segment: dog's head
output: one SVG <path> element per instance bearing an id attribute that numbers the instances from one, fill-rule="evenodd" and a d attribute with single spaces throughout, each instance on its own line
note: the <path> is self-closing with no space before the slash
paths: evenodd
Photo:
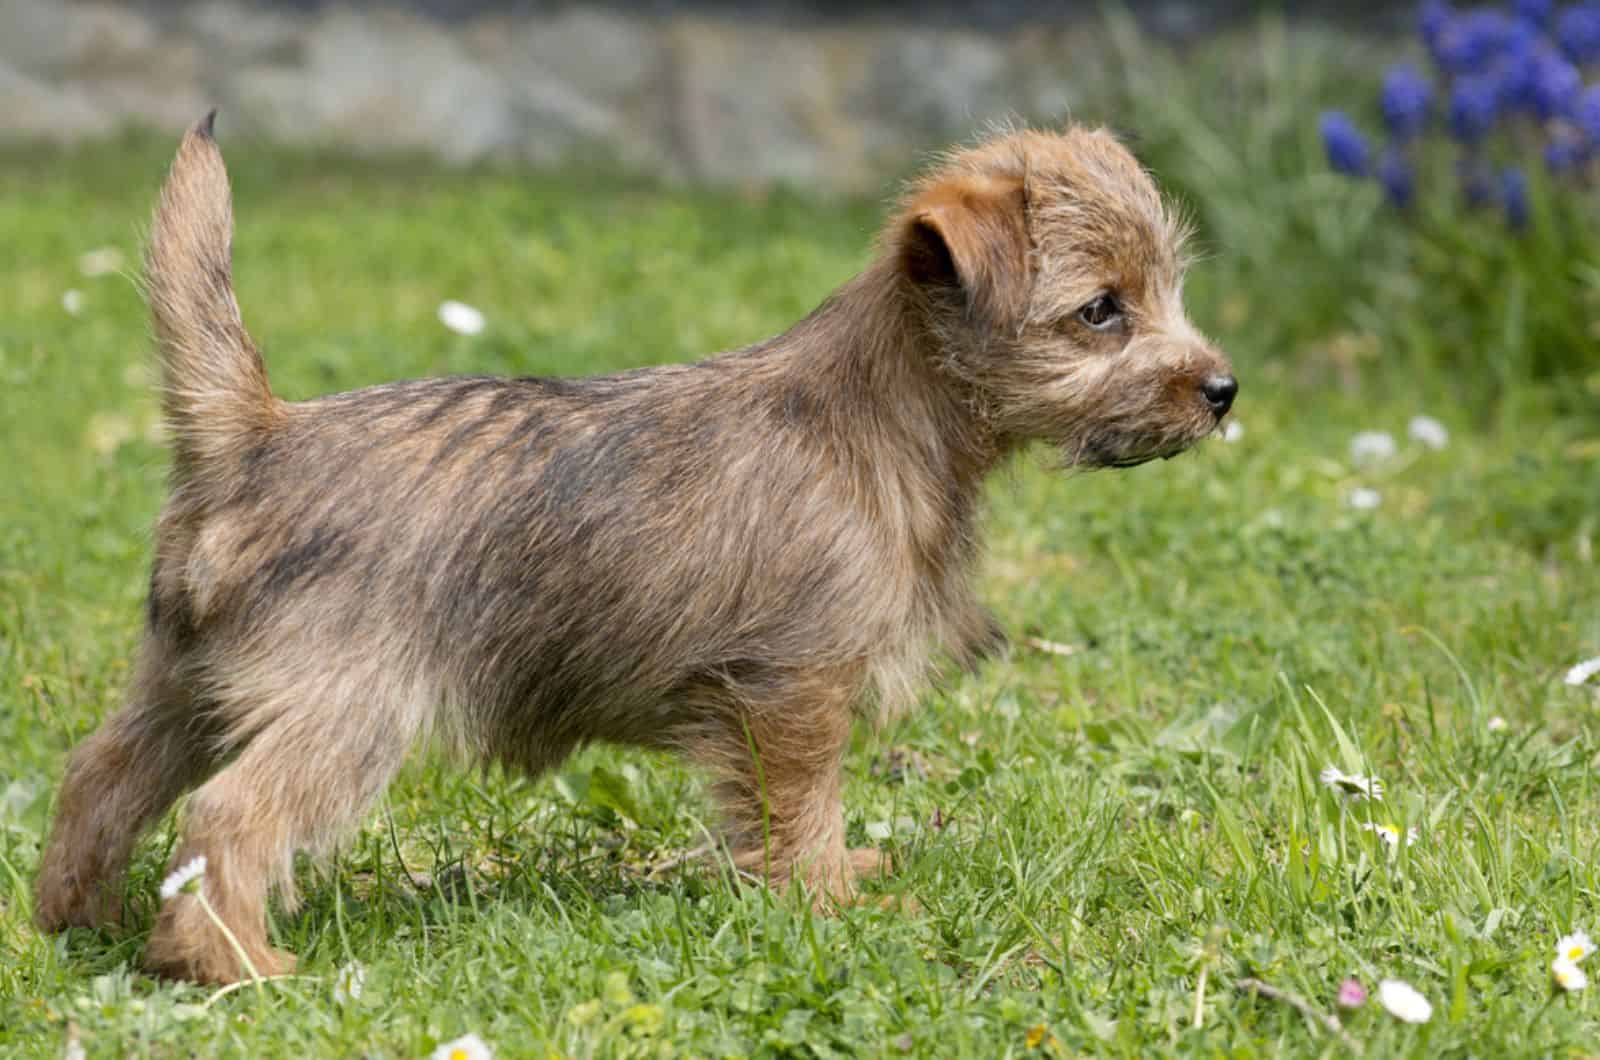
<path id="1" fill-rule="evenodd" d="M 1237 388 L 1228 358 L 1193 327 L 1182 308 L 1183 234 L 1140 164 L 1110 133 L 1073 128 L 1061 133 L 1013 132 L 955 155 L 915 185 L 888 232 L 890 248 L 930 322 L 942 367 L 965 383 L 985 420 L 1006 441 L 1041 439 L 1058 446 L 1071 465 L 1126 466 L 1175 454 L 1214 431 L 1231 406 Z"/>

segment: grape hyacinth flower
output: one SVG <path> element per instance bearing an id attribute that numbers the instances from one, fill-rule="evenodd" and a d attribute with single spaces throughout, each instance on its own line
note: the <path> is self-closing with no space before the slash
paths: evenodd
<path id="1" fill-rule="evenodd" d="M 1542 119 L 1565 115 L 1571 110 L 1583 88 L 1582 76 L 1574 65 L 1553 52 L 1540 52 L 1531 61 L 1528 90 L 1530 97 L 1529 102 L 1536 115 Z"/>
<path id="2" fill-rule="evenodd" d="M 1554 53 L 1547 39 L 1533 24 L 1518 20 L 1486 73 L 1495 83 L 1502 108 L 1509 110 L 1527 110 L 1534 106 L 1536 76 L 1541 59 Z"/>
<path id="3" fill-rule="evenodd" d="M 1369 149 L 1366 140 L 1347 115 L 1340 111 L 1325 111 L 1320 118 L 1320 129 L 1330 164 L 1339 172 L 1352 176 L 1363 176 L 1367 173 Z"/>
<path id="4" fill-rule="evenodd" d="M 1436 112 L 1459 147 L 1455 165 L 1466 202 L 1473 207 L 1493 206 L 1513 229 L 1526 227 L 1531 219 L 1526 168 L 1528 156 L 1541 157 L 1551 175 L 1581 175 L 1600 158 L 1600 82 L 1585 86 L 1584 63 L 1600 68 L 1600 0 L 1512 0 L 1505 4 L 1455 7 L 1449 0 L 1421 0 L 1416 26 L 1438 71 L 1437 75 L 1408 64 L 1393 65 L 1383 75 L 1378 101 L 1388 136 L 1386 144 L 1372 144 L 1346 111 L 1330 110 L 1320 114 L 1319 128 L 1331 169 L 1346 176 L 1374 179 L 1392 206 L 1404 210 L 1414 205 L 1420 194 L 1417 145 L 1428 133 Z M 1500 168 L 1514 157 L 1516 165 Z"/>
<path id="5" fill-rule="evenodd" d="M 1383 156 L 1378 166 L 1377 177 L 1390 201 L 1398 208 L 1404 209 L 1410 206 L 1414 198 L 1415 182 L 1411 164 L 1399 148 L 1391 147 Z"/>
<path id="6" fill-rule="evenodd" d="M 1447 72 L 1458 75 L 1482 72 L 1500 51 L 1514 32 L 1515 21 L 1503 12 L 1490 9 L 1480 9 L 1449 17 L 1440 28 L 1431 47 L 1435 61 Z"/>
<path id="7" fill-rule="evenodd" d="M 1404 65 L 1391 68 L 1384 78 L 1380 100 L 1386 123 L 1396 139 L 1408 140 L 1420 133 L 1427 122 L 1432 95 L 1432 86 L 1412 67 Z"/>
<path id="8" fill-rule="evenodd" d="M 1525 174 L 1517 167 L 1506 167 L 1501 174 L 1501 185 L 1502 201 L 1508 222 L 1514 228 L 1526 227 L 1529 217 L 1529 207 L 1527 195 L 1527 183 Z"/>
<path id="9" fill-rule="evenodd" d="M 1557 16 L 1554 35 L 1561 48 L 1574 63 L 1583 64 L 1600 58 L 1600 5 L 1591 1 L 1569 6 Z"/>
<path id="10" fill-rule="evenodd" d="M 1571 109 L 1572 121 L 1587 138 L 1591 144 L 1600 143 L 1600 83 L 1588 87 L 1579 93 Z"/>
<path id="11" fill-rule="evenodd" d="M 1430 51 L 1434 50 L 1443 30 L 1453 17 L 1451 6 L 1446 0 L 1424 0 L 1419 11 L 1418 27 L 1422 36 Z"/>
<path id="12" fill-rule="evenodd" d="M 1553 0 L 1515 0 L 1512 6 L 1515 13 L 1519 18 L 1540 27 L 1547 22 L 1553 12 L 1554 6 Z"/>
<path id="13" fill-rule="evenodd" d="M 1488 77 L 1475 75 L 1458 79 L 1452 87 L 1450 103 L 1450 121 L 1453 134 L 1464 143 L 1473 144 L 1479 142 L 1493 125 L 1499 111 L 1499 95 L 1495 82 Z"/>
<path id="14" fill-rule="evenodd" d="M 1577 164 L 1583 160 L 1586 154 L 1585 145 L 1579 138 L 1558 132 L 1552 140 L 1545 146 L 1544 157 L 1546 168 L 1552 173 L 1560 174 L 1573 170 Z"/>

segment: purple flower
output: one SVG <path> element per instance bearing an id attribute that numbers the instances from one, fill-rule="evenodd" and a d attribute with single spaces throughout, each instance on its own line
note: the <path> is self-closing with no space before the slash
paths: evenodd
<path id="1" fill-rule="evenodd" d="M 1325 111 L 1320 117 L 1320 129 L 1330 164 L 1336 171 L 1353 176 L 1363 176 L 1367 173 L 1369 150 L 1366 140 L 1347 115 L 1340 111 Z"/>
<path id="2" fill-rule="evenodd" d="M 1531 108 L 1542 119 L 1563 115 L 1569 112 L 1583 86 L 1581 75 L 1575 66 L 1556 53 L 1547 51 L 1538 54 L 1533 60 L 1532 79 L 1529 86 Z"/>
<path id="3" fill-rule="evenodd" d="M 1453 17 L 1453 11 L 1447 0 L 1423 0 L 1418 18 L 1418 26 L 1424 40 L 1432 52 L 1444 28 Z"/>
<path id="4" fill-rule="evenodd" d="M 1549 18 L 1553 11 L 1554 5 L 1553 0 L 1514 0 L 1512 7 L 1514 12 L 1519 18 L 1536 25 L 1543 25 Z"/>
<path id="5" fill-rule="evenodd" d="M 1573 122 L 1588 139 L 1590 146 L 1600 144 L 1600 83 L 1584 88 L 1577 96 L 1570 111 Z"/>
<path id="6" fill-rule="evenodd" d="M 1336 1003 L 1340 1008 L 1349 1009 L 1357 1009 L 1366 1003 L 1368 995 L 1366 990 L 1358 980 L 1352 977 L 1341 982 L 1336 999 Z"/>
<path id="7" fill-rule="evenodd" d="M 1432 86 L 1415 69 L 1407 65 L 1392 67 L 1385 76 L 1380 97 L 1382 109 L 1389 128 L 1395 137 L 1403 140 L 1412 138 L 1422 130 L 1427 121 L 1432 95 Z"/>
<path id="8" fill-rule="evenodd" d="M 1409 161 L 1398 147 L 1391 147 L 1384 154 L 1378 165 L 1377 176 L 1389 199 L 1395 206 L 1403 209 L 1409 206 L 1414 198 L 1415 184 L 1414 174 Z"/>
<path id="9" fill-rule="evenodd" d="M 1527 23 L 1519 21 L 1515 32 L 1490 67 L 1488 74 L 1496 83 L 1501 107 L 1505 109 L 1535 109 L 1535 84 L 1542 59 L 1555 53 L 1542 36 Z"/>
<path id="10" fill-rule="evenodd" d="M 1440 26 L 1429 44 L 1432 55 L 1442 69 L 1454 75 L 1481 72 L 1516 34 L 1517 21 L 1503 12 L 1490 9 L 1479 9 L 1450 17 Z"/>
<path id="11" fill-rule="evenodd" d="M 1571 135 L 1558 135 L 1544 147 L 1544 158 L 1547 169 L 1554 173 L 1566 173 L 1585 158 L 1585 144 Z"/>
<path id="12" fill-rule="evenodd" d="M 1494 81 L 1484 76 L 1473 75 L 1458 79 L 1453 86 L 1450 101 L 1450 121 L 1453 134 L 1462 142 L 1470 144 L 1478 142 L 1493 124 L 1499 109 L 1499 91 Z"/>
<path id="13" fill-rule="evenodd" d="M 1529 216 L 1526 175 L 1517 167 L 1508 167 L 1501 172 L 1501 188 L 1502 200 L 1508 223 L 1514 228 L 1522 228 L 1526 226 Z"/>
<path id="14" fill-rule="evenodd" d="M 1591 1 L 1569 6 L 1557 16 L 1554 35 L 1561 48 L 1574 63 L 1582 64 L 1600 58 L 1600 5 Z"/>

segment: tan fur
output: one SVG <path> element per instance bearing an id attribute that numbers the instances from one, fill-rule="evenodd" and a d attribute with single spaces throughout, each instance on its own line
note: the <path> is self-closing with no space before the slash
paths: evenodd
<path id="1" fill-rule="evenodd" d="M 845 898 L 874 853 L 845 850 L 840 768 L 853 718 L 905 710 L 944 651 L 969 667 L 1004 639 L 971 588 L 982 478 L 1032 439 L 1054 445 L 1069 466 L 1116 466 L 1175 453 L 1213 431 L 1233 398 L 1227 361 L 1183 317 L 1179 233 L 1139 165 L 1103 131 L 1013 132 L 952 155 L 914 186 L 883 232 L 878 259 L 783 336 L 701 362 L 583 380 L 456 378 L 400 383 L 288 405 L 273 397 L 231 291 L 229 187 L 207 119 L 181 145 L 156 216 L 147 274 L 175 450 L 171 495 L 157 526 L 147 628 L 127 705 L 72 754 L 37 884 L 37 921 L 49 930 L 114 917 L 119 878 L 139 833 L 191 787 L 173 865 L 206 855 L 204 893 L 264 975 L 293 966 L 267 939 L 263 905 L 273 892 L 292 905 L 294 852 L 325 850 L 354 825 L 415 744 L 430 737 L 466 755 L 537 774 L 591 740 L 676 749 L 711 771 L 737 864 L 777 882 L 804 879 L 819 901 Z M 165 902 L 145 958 L 160 973 L 221 983 L 245 974 L 233 949 L 191 895 Z M 1079 314 L 1110 292 L 1121 314 L 1097 328 Z"/>

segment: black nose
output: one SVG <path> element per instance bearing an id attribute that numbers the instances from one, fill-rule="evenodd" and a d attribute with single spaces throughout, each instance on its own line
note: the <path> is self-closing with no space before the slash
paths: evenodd
<path id="1" fill-rule="evenodd" d="M 1238 381 L 1231 375 L 1210 376 L 1201 387 L 1202 393 L 1216 416 L 1220 418 L 1228 412 L 1238 392 Z"/>

